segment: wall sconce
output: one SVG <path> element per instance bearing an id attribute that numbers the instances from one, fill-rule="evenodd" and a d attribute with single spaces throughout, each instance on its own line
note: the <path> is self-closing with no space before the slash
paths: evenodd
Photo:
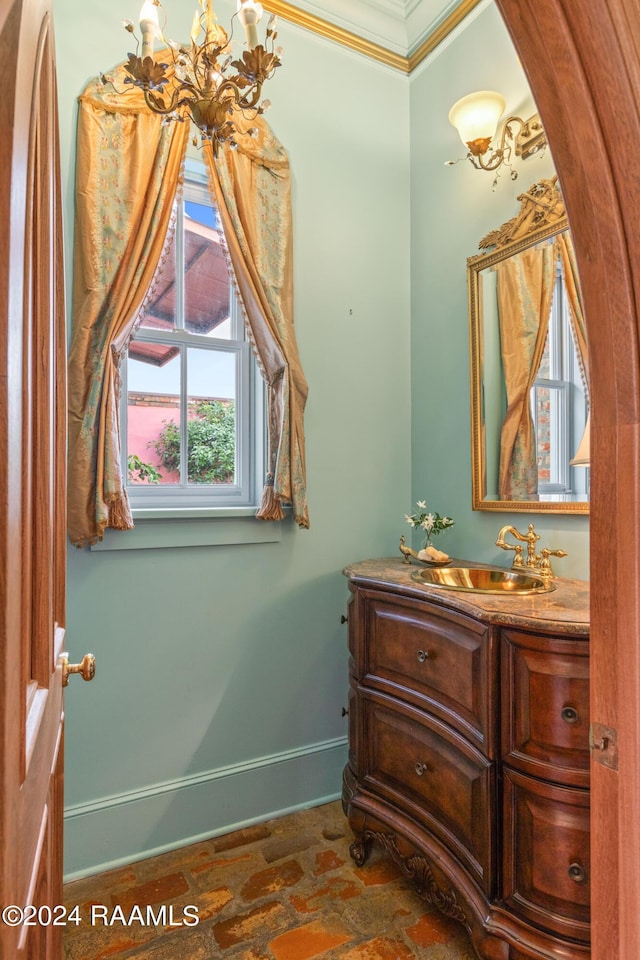
<path id="1" fill-rule="evenodd" d="M 479 91 L 463 97 L 452 106 L 449 113 L 449 121 L 457 129 L 463 143 L 468 149 L 467 157 L 475 168 L 491 172 L 498 170 L 503 164 L 510 169 L 510 176 L 513 181 L 519 176 L 510 163 L 513 147 L 517 156 L 525 159 L 548 145 L 538 113 L 525 121 L 516 116 L 511 116 L 503 123 L 498 146 L 490 147 L 506 105 L 505 99 L 501 94 L 491 91 Z M 519 129 L 514 138 L 513 124 L 518 124 Z M 447 165 L 453 165 L 459 161 L 447 161 Z M 495 175 L 494 189 L 499 175 Z"/>
<path id="2" fill-rule="evenodd" d="M 585 426 L 584 432 L 575 455 L 570 461 L 571 466 L 590 467 L 590 415 L 589 413 Z"/>

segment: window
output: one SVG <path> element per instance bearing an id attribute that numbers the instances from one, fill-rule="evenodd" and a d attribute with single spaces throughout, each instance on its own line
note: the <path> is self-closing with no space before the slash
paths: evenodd
<path id="1" fill-rule="evenodd" d="M 538 468 L 538 493 L 543 494 L 564 494 L 574 492 L 579 481 L 569 463 L 574 452 L 586 419 L 586 404 L 570 317 L 568 301 L 561 268 L 558 263 L 546 344 L 539 369 L 531 391 L 531 403 L 537 446 Z"/>
<path id="2" fill-rule="evenodd" d="M 126 446 L 127 490 L 133 508 L 244 507 L 256 504 L 256 484 L 263 433 L 258 427 L 263 422 L 261 381 L 245 334 L 242 314 L 231 283 L 215 211 L 203 176 L 191 176 L 185 184 L 183 198 L 177 201 L 175 233 L 165 260 L 159 267 L 140 323 L 130 344 L 123 379 L 123 442 Z"/>

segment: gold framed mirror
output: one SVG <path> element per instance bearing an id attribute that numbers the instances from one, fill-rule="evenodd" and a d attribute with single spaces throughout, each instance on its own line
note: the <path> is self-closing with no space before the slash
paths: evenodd
<path id="1" fill-rule="evenodd" d="M 472 467 L 472 509 L 510 512 L 589 513 L 589 470 L 588 455 L 589 423 L 588 356 L 579 284 L 568 223 L 556 177 L 536 183 L 517 199 L 522 203 L 518 215 L 484 237 L 479 246 L 483 252 L 467 259 L 470 349 Z"/>

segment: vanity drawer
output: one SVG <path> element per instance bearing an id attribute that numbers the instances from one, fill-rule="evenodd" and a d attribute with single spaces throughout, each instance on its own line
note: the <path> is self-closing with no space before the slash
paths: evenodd
<path id="1" fill-rule="evenodd" d="M 456 732 L 436 719 L 428 717 L 409 705 L 397 703 L 382 695 L 367 694 L 361 690 L 357 706 L 362 712 L 362 751 L 359 775 L 365 788 L 405 812 L 439 838 L 466 866 L 487 894 L 491 894 L 492 876 L 493 824 L 491 815 L 495 794 L 495 773 L 493 764 Z"/>
<path id="2" fill-rule="evenodd" d="M 502 630 L 503 717 L 503 754 L 505 762 L 525 772 L 570 785 L 589 786 L 589 645 L 587 640 L 534 636 L 510 630 Z"/>
<path id="3" fill-rule="evenodd" d="M 362 641 L 355 649 L 356 670 L 361 683 L 407 701 L 429 711 L 460 731 L 491 757 L 495 755 L 494 713 L 492 706 L 495 700 L 491 672 L 495 667 L 494 629 L 479 621 L 429 603 L 389 596 L 375 591 L 360 591 L 362 608 L 358 613 L 365 627 L 361 632 Z"/>
<path id="4" fill-rule="evenodd" d="M 504 774 L 504 857 L 503 894 L 505 902 L 516 909 L 518 913 L 537 925 L 570 938 L 589 942 L 590 894 L 590 827 L 588 790 L 557 786 L 505 769 Z"/>

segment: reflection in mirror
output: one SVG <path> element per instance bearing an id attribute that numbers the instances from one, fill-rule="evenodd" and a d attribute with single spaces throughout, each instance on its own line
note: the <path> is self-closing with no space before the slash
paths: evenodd
<path id="1" fill-rule="evenodd" d="M 479 247 L 489 251 L 468 259 L 469 312 L 471 351 L 471 375 L 473 508 L 479 510 L 574 513 L 588 512 L 589 467 L 581 453 L 588 442 L 589 364 L 577 269 L 562 197 L 555 178 L 534 184 L 527 193 L 520 195 L 520 214 L 483 238 Z"/>

